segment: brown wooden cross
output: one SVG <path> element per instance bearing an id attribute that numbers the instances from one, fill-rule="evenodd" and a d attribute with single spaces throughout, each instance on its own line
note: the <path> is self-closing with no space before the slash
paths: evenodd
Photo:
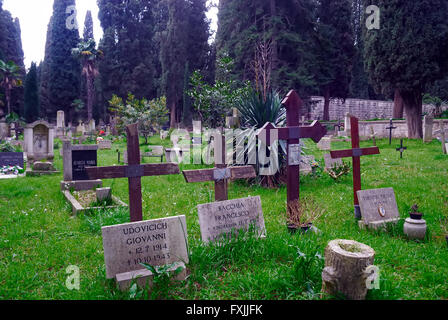
<path id="1" fill-rule="evenodd" d="M 98 167 L 91 167 L 85 168 L 90 179 L 104 179 L 125 178 L 129 178 L 129 198 L 130 216 L 131 222 L 135 222 L 142 221 L 142 203 L 141 178 L 145 176 L 157 176 L 164 175 L 179 174 L 180 172 L 178 165 L 173 163 L 153 164 L 140 164 L 140 155 L 139 142 L 138 125 L 134 124 L 126 127 L 127 135 L 128 165 L 126 166 Z"/>
<path id="2" fill-rule="evenodd" d="M 183 174 L 187 183 L 192 183 L 214 181 L 215 185 L 215 201 L 223 201 L 228 200 L 228 180 L 251 178 L 257 177 L 253 166 L 249 166 L 227 167 L 225 163 L 226 152 L 225 151 L 225 136 L 222 134 L 222 142 L 221 144 L 223 152 L 221 152 L 221 161 L 217 162 L 216 154 L 217 146 L 219 145 L 218 141 L 215 141 L 215 164 L 215 168 L 211 169 L 193 170 L 184 170 Z"/>
<path id="3" fill-rule="evenodd" d="M 353 181 L 354 201 L 354 205 L 355 215 L 356 219 L 361 219 L 361 215 L 357 193 L 357 191 L 361 190 L 361 176 L 360 157 L 370 155 L 380 154 L 379 148 L 377 147 L 360 148 L 359 131 L 358 119 L 354 116 L 350 117 L 351 127 L 351 135 L 352 149 L 335 151 L 330 152 L 332 158 L 335 159 L 341 158 L 352 157 L 353 161 Z"/>
<path id="4" fill-rule="evenodd" d="M 300 151 L 299 144 L 301 138 L 310 138 L 317 143 L 327 134 L 327 129 L 323 126 L 318 121 L 314 121 L 310 126 L 299 126 L 299 113 L 303 103 L 298 94 L 293 90 L 291 90 L 282 102 L 286 108 L 286 113 L 287 127 L 277 128 L 270 123 L 265 124 L 258 134 L 259 136 L 262 132 L 266 132 L 266 142 L 268 146 L 270 142 L 270 130 L 277 130 L 278 134 L 278 140 L 287 140 L 287 156 L 288 160 L 287 173 L 287 188 L 288 218 L 289 216 L 289 205 L 298 200 L 300 190 L 299 186 L 300 182 L 300 160 Z"/>

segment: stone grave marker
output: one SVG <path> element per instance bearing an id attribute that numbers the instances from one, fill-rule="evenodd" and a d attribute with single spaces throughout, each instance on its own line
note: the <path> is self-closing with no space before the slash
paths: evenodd
<path id="1" fill-rule="evenodd" d="M 86 167 L 97 166 L 97 155 L 98 145 L 72 145 L 69 140 L 63 140 L 63 165 L 64 169 L 63 173 L 64 181 L 61 182 L 61 190 L 67 190 L 72 187 L 74 187 L 76 191 L 91 189 L 96 186 L 102 186 L 102 180 L 90 180 L 86 171 Z"/>
<path id="2" fill-rule="evenodd" d="M 18 166 L 22 168 L 23 170 L 24 166 L 24 153 L 22 152 L 0 152 L 0 167 L 7 166 Z"/>
<path id="3" fill-rule="evenodd" d="M 112 141 L 110 140 L 99 140 L 98 142 L 98 146 L 100 150 L 110 150 L 112 147 Z"/>
<path id="4" fill-rule="evenodd" d="M 115 278 L 121 290 L 127 290 L 130 284 L 133 279 L 137 279 L 137 283 L 143 287 L 149 278 L 150 281 L 152 273 L 141 265 L 142 262 L 154 266 L 161 266 L 174 264 L 174 268 L 182 267 L 184 271 L 180 276 L 185 279 L 185 265 L 189 263 L 188 250 L 186 220 L 185 216 L 176 216 L 172 217 L 103 227 L 102 232 L 105 264 L 106 266 L 106 278 L 111 279 Z"/>
<path id="5" fill-rule="evenodd" d="M 329 170 L 335 167 L 335 166 L 338 167 L 343 165 L 343 162 L 341 158 L 334 159 L 332 158 L 330 153 L 326 153 L 328 154 L 324 154 L 324 158 L 325 168 L 327 170 Z"/>
<path id="6" fill-rule="evenodd" d="M 264 220 L 262 212 L 261 200 L 259 196 L 240 199 L 230 200 L 210 203 L 198 205 L 199 222 L 201 231 L 201 237 L 203 242 L 218 241 L 223 238 L 231 236 L 233 232 L 238 232 L 238 230 L 249 230 L 252 225 L 259 236 L 264 237 L 266 232 Z"/>
<path id="7" fill-rule="evenodd" d="M 425 117 L 424 115 L 423 133 L 424 137 L 423 138 L 423 142 L 426 143 L 431 142 L 433 139 L 433 126 L 434 120 L 432 116 L 426 115 Z"/>
<path id="8" fill-rule="evenodd" d="M 393 188 L 385 188 L 383 189 L 373 189 L 357 191 L 361 211 L 362 219 L 359 223 L 360 228 L 371 228 L 375 229 L 383 227 L 387 223 L 394 223 L 398 222 L 400 217 L 399 214 L 396 200 Z"/>
<path id="9" fill-rule="evenodd" d="M 24 133 L 24 151 L 26 152 L 28 160 L 32 162 L 42 160 L 44 159 L 51 160 L 54 158 L 54 129 L 52 125 L 45 121 L 40 120 L 26 126 Z"/>
<path id="10" fill-rule="evenodd" d="M 306 155 L 300 157 L 300 174 L 307 175 L 311 173 L 312 173 L 312 169 L 311 162 L 312 164 L 315 160 L 315 157 L 312 155 Z"/>
<path id="11" fill-rule="evenodd" d="M 327 151 L 331 150 L 331 137 L 323 137 L 319 142 L 318 144 L 317 142 L 317 147 L 318 149 L 323 151 Z"/>

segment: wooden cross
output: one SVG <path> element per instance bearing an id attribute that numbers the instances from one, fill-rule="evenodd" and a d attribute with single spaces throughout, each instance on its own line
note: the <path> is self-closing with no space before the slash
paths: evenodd
<path id="1" fill-rule="evenodd" d="M 400 152 L 400 157 L 402 160 L 403 156 L 403 152 L 408 149 L 406 148 L 408 147 L 404 147 L 403 144 L 403 139 L 401 139 L 400 146 L 400 147 L 395 150 Z"/>
<path id="2" fill-rule="evenodd" d="M 217 146 L 220 144 L 215 140 L 215 163 L 221 162 L 215 165 L 215 168 L 211 169 L 193 170 L 184 170 L 183 174 L 187 183 L 192 183 L 214 181 L 215 185 L 215 201 L 223 201 L 228 200 L 228 179 L 239 179 L 252 178 L 256 177 L 255 169 L 251 166 L 227 167 L 225 163 L 226 152 L 225 151 L 225 136 L 222 134 L 222 144 L 221 144 L 223 152 L 221 152 L 222 157 L 221 161 L 217 161 Z"/>
<path id="3" fill-rule="evenodd" d="M 127 136 L 128 166 L 97 167 L 91 167 L 85 168 L 90 179 L 105 179 L 128 178 L 129 182 L 129 202 L 131 222 L 135 222 L 142 221 L 142 203 L 141 182 L 141 178 L 145 176 L 157 176 L 164 175 L 179 174 L 180 172 L 178 165 L 173 163 L 155 164 L 140 164 L 139 134 L 137 124 L 126 126 Z"/>
<path id="4" fill-rule="evenodd" d="M 361 219 L 361 214 L 358 200 L 357 191 L 361 190 L 361 176 L 360 157 L 363 156 L 379 154 L 380 152 L 378 147 L 360 148 L 359 141 L 359 129 L 358 120 L 356 117 L 350 116 L 351 130 L 351 135 L 352 149 L 335 151 L 330 152 L 332 158 L 335 159 L 341 158 L 352 157 L 353 161 L 353 181 L 354 203 L 355 216 L 357 219 Z"/>
<path id="5" fill-rule="evenodd" d="M 277 130 L 278 134 L 278 140 L 287 140 L 287 156 L 288 160 L 287 171 L 287 188 L 288 218 L 289 216 L 289 205 L 298 200 L 299 200 L 300 158 L 300 139 L 305 138 L 310 138 L 317 143 L 327 134 L 327 129 L 317 121 L 315 121 L 309 126 L 299 126 L 299 113 L 302 106 L 302 101 L 297 93 L 292 89 L 281 103 L 286 106 L 287 127 L 280 128 L 276 128 L 270 123 L 265 124 L 258 134 L 259 136 L 262 132 L 266 132 L 266 142 L 268 146 L 270 143 L 270 130 Z"/>
<path id="6" fill-rule="evenodd" d="M 389 127 L 386 127 L 386 129 L 390 131 L 389 134 L 389 145 L 391 145 L 392 137 L 392 130 L 396 129 L 398 127 L 394 127 L 393 124 L 393 120 L 391 117 L 390 122 L 390 123 Z"/>

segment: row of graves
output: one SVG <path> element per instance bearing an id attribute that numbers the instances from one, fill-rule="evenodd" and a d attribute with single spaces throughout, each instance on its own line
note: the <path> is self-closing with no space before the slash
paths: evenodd
<path id="1" fill-rule="evenodd" d="M 72 193 L 78 191 L 89 191 L 95 193 L 99 201 L 113 200 L 108 208 L 127 205 L 111 195 L 110 189 L 101 187 L 103 179 L 128 178 L 130 223 L 102 227 L 102 236 L 107 279 L 115 279 L 120 290 L 128 290 L 134 281 L 141 287 L 151 286 L 154 275 L 144 264 L 171 271 L 176 279 L 185 280 L 189 261 L 188 251 L 188 228 L 185 215 L 143 221 L 142 204 L 142 178 L 164 175 L 177 175 L 181 173 L 178 164 L 170 161 L 164 163 L 162 154 L 161 163 L 141 164 L 142 156 L 140 151 L 138 125 L 127 126 L 127 148 L 125 166 L 97 167 L 97 145 L 74 145 L 68 140 L 63 144 L 64 179 L 61 183 L 61 190 L 72 205 L 74 214 L 87 209 L 76 200 Z M 252 165 L 230 167 L 226 165 L 225 139 L 223 133 L 220 139 L 213 139 L 215 168 L 182 171 L 186 183 L 213 182 L 215 189 L 215 202 L 199 204 L 197 208 L 202 242 L 207 243 L 228 239 L 242 230 L 254 230 L 258 238 L 267 237 L 260 196 L 228 200 L 229 181 L 256 177 L 256 173 Z M 361 157 L 378 155 L 381 151 L 375 146 L 360 149 L 358 119 L 350 116 L 350 131 L 352 148 L 347 150 L 331 150 L 325 157 L 328 168 L 340 165 L 343 158 L 352 158 L 353 182 L 353 203 L 354 213 L 360 228 L 384 229 L 387 224 L 398 222 L 400 218 L 393 188 L 361 190 Z M 326 264 L 322 273 L 323 291 L 331 295 L 341 293 L 350 299 L 364 299 L 367 293 L 366 278 L 377 276 L 373 269 L 375 250 L 366 245 L 352 240 L 337 239 L 329 243 L 325 251 Z M 291 91 L 283 101 L 287 111 L 287 126 L 279 129 L 268 122 L 257 134 L 266 147 L 273 143 L 273 136 L 286 142 L 287 158 L 287 216 L 293 216 L 296 206 L 300 201 L 301 139 L 310 138 L 328 149 L 327 129 L 316 120 L 310 125 L 301 125 L 298 119 L 302 102 L 295 91 Z M 424 220 L 406 219 L 409 238 L 422 239 L 426 231 Z M 200 145 L 202 140 L 194 139 Z M 200 133 L 193 130 L 194 135 Z"/>
<path id="2" fill-rule="evenodd" d="M 132 282 L 136 281 L 139 286 L 151 285 L 154 274 L 141 264 L 146 264 L 156 267 L 168 267 L 179 281 L 185 279 L 189 262 L 188 251 L 188 229 L 185 215 L 143 221 L 141 178 L 164 175 L 176 175 L 181 173 L 175 158 L 181 159 L 181 151 L 156 147 L 150 152 L 140 153 L 138 125 L 127 126 L 127 149 L 123 157 L 124 166 L 98 167 L 98 150 L 102 148 L 100 144 L 85 144 L 75 138 L 68 133 L 74 131 L 64 129 L 63 113 L 58 111 L 58 130 L 63 143 L 61 153 L 63 160 L 63 180 L 60 185 L 61 191 L 71 205 L 73 214 L 96 208 L 92 203 L 103 209 L 129 206 L 130 223 L 103 227 L 102 232 L 106 278 L 115 279 L 120 290 L 128 290 Z M 300 200 L 300 174 L 305 163 L 301 153 L 301 139 L 309 138 L 318 144 L 319 149 L 331 151 L 325 157 L 326 169 L 342 166 L 342 158 L 352 158 L 353 184 L 353 206 L 355 218 L 361 229 L 383 229 L 390 223 L 397 223 L 400 218 L 393 188 L 362 190 L 361 177 L 361 157 L 377 155 L 381 152 L 378 147 L 360 148 L 358 119 L 348 115 L 344 125 L 344 131 L 334 134 L 338 137 L 350 137 L 352 148 L 347 150 L 331 150 L 331 141 L 335 138 L 327 135 L 327 129 L 316 120 L 308 126 L 298 120 L 302 102 L 296 92 L 291 91 L 283 101 L 287 111 L 287 126 L 279 129 L 268 122 L 257 134 L 264 145 L 270 146 L 275 138 L 286 142 L 287 158 L 287 214 L 291 217 Z M 219 139 L 213 139 L 216 168 L 182 171 L 186 183 L 213 182 L 215 189 L 215 202 L 197 205 L 202 242 L 207 243 L 227 239 L 239 231 L 253 229 L 260 238 L 267 237 L 260 196 L 228 200 L 229 181 L 256 177 L 254 166 L 242 166 L 230 167 L 226 165 L 225 150 L 226 145 L 224 135 Z M 353 240 L 337 239 L 329 243 L 325 251 L 326 264 L 322 273 L 323 291 L 331 295 L 342 293 L 349 299 L 364 299 L 367 292 L 365 277 L 376 275 L 369 273 L 374 263 L 375 251 L 368 246 Z M 25 130 L 24 152 L 32 163 L 31 171 L 42 171 L 39 163 L 50 163 L 54 157 L 53 142 L 55 129 L 41 120 L 28 126 Z M 129 205 L 111 194 L 111 188 L 103 188 L 103 179 L 128 178 L 129 192 Z M 427 225 L 424 220 L 415 217 L 406 219 L 405 232 L 411 239 L 424 239 Z M 193 127 L 193 144 L 202 146 L 201 129 Z M 160 157 L 161 163 L 141 163 L 145 157 Z M 236 114 L 228 120 L 230 124 L 238 123 Z M 168 132 L 161 131 L 161 138 L 168 138 Z M 392 120 L 389 127 L 392 136 L 393 125 Z M 82 203 L 84 198 L 96 200 Z M 401 155 L 405 148 L 402 144 L 400 149 Z M 6 155 L 0 155 L 0 166 L 2 159 Z M 338 131 L 343 126 L 338 122 Z M 439 134 L 445 134 L 442 128 Z M 167 162 L 163 162 L 164 154 Z"/>

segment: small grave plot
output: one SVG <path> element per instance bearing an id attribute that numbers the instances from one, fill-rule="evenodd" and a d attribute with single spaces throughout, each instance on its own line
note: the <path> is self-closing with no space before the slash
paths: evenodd
<path id="1" fill-rule="evenodd" d="M 101 210 L 108 209 L 112 209 L 120 207 L 127 207 L 128 205 L 115 196 L 111 195 L 109 190 L 109 195 L 104 196 L 99 194 L 104 194 L 104 190 L 109 188 L 102 188 L 100 189 L 94 190 L 72 191 L 68 190 L 62 191 L 65 197 L 72 207 L 72 213 L 75 215 L 89 211 Z"/>

